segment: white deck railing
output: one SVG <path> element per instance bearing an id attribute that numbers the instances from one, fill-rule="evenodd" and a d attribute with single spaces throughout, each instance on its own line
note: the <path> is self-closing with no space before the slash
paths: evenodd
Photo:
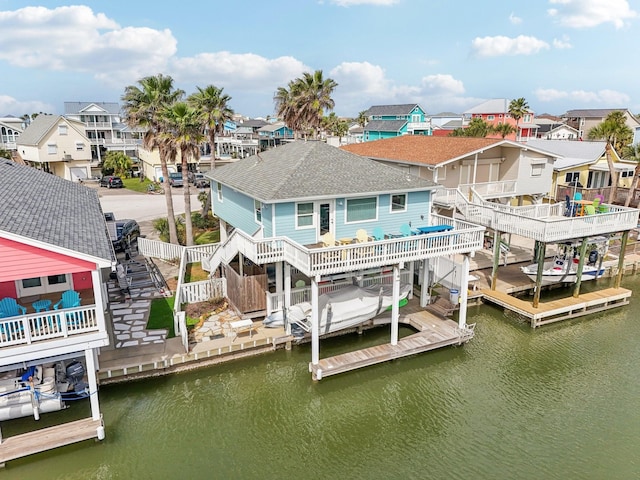
<path id="1" fill-rule="evenodd" d="M 138 249 L 139 253 L 145 256 L 170 261 L 182 258 L 182 252 L 185 247 L 180 245 L 139 237 L 138 240 Z"/>
<path id="2" fill-rule="evenodd" d="M 48 311 L 21 316 L 7 318 L 0 320 L 0 347 L 23 345 L 60 338 L 66 338 L 81 334 L 98 331 L 99 329 L 95 306 L 85 306 L 76 308 Z"/>
<path id="3" fill-rule="evenodd" d="M 455 205 L 463 214 L 467 218 L 477 223 L 501 232 L 515 234 L 543 242 L 549 243 L 590 236 L 594 236 L 628 230 L 638 226 L 639 209 L 607 204 L 610 212 L 578 217 L 564 217 L 565 203 L 528 205 L 524 206 L 514 206 L 495 203 L 484 200 L 480 195 L 472 191 L 471 200 L 457 189 L 447 189 L 447 192 L 438 193 L 440 199 L 455 199 Z"/>
<path id="4" fill-rule="evenodd" d="M 458 187 L 462 193 L 468 195 L 471 190 L 475 191 L 479 195 L 484 198 L 491 198 L 503 196 L 510 196 L 517 195 L 517 183 L 514 179 L 509 181 L 501 181 L 470 184 L 462 184 Z"/>
<path id="5" fill-rule="evenodd" d="M 183 303 L 192 303 L 205 301 L 217 298 L 226 297 L 227 293 L 226 282 L 226 278 L 212 278 L 206 280 L 189 283 L 185 283 L 181 285 L 180 301 Z"/>
<path id="6" fill-rule="evenodd" d="M 454 227 L 452 231 L 417 235 L 406 237 L 321 248 L 307 248 L 285 237 L 279 237 L 268 239 L 255 239 L 236 229 L 226 242 L 218 248 L 208 262 L 210 271 L 215 269 L 222 263 L 229 263 L 236 254 L 241 253 L 258 265 L 285 261 L 307 276 L 324 275 L 353 271 L 440 256 L 477 251 L 482 249 L 484 228 L 467 222 L 436 215 L 432 215 L 432 225 L 446 224 Z"/>

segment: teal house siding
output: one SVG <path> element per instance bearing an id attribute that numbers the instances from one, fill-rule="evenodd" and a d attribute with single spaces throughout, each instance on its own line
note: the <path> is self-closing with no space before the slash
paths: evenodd
<path id="1" fill-rule="evenodd" d="M 241 193 L 228 188 L 222 185 L 222 202 L 218 197 L 216 184 L 212 184 L 212 208 L 215 215 L 224 220 L 231 223 L 235 227 L 251 235 L 252 235 L 261 228 L 261 224 L 257 223 L 255 219 L 254 203 L 253 199 Z"/>

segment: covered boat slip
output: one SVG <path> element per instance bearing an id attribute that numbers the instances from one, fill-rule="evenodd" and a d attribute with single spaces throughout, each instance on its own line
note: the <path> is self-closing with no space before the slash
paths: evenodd
<path id="1" fill-rule="evenodd" d="M 13 460 L 93 438 L 100 439 L 104 432 L 104 426 L 102 417 L 96 420 L 89 418 L 37 430 L 3 439 L 0 438 L 0 467 L 8 461 Z"/>

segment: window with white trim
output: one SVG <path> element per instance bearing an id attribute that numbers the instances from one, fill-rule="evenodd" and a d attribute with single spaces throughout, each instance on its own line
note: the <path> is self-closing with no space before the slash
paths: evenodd
<path id="1" fill-rule="evenodd" d="M 48 144 L 47 147 L 47 152 L 49 155 L 53 155 L 57 154 L 57 145 L 55 144 Z"/>
<path id="2" fill-rule="evenodd" d="M 262 208 L 262 204 L 259 200 L 254 200 L 255 220 L 258 223 L 262 223 L 262 211 L 261 213 Z"/>
<path id="3" fill-rule="evenodd" d="M 67 125 L 63 124 L 59 124 L 61 125 L 58 125 L 58 134 L 62 136 L 66 136 L 67 134 Z"/>
<path id="4" fill-rule="evenodd" d="M 531 176 L 533 177 L 537 177 L 542 176 L 542 173 L 544 169 L 544 164 L 532 164 L 531 167 Z"/>
<path id="5" fill-rule="evenodd" d="M 25 296 L 43 294 L 54 292 L 64 291 L 72 288 L 70 275 L 62 274 L 54 275 L 23 279 L 16 282 L 19 296 Z"/>
<path id="6" fill-rule="evenodd" d="M 83 151 L 84 149 L 84 143 L 78 141 L 75 143 L 76 149 L 76 151 Z"/>
<path id="7" fill-rule="evenodd" d="M 407 194 L 392 194 L 391 197 L 391 213 L 405 212 L 407 209 Z"/>
<path id="8" fill-rule="evenodd" d="M 308 228 L 314 226 L 314 205 L 311 201 L 306 203 L 300 203 L 296 204 L 296 228 Z"/>
<path id="9" fill-rule="evenodd" d="M 495 116 L 493 115 L 488 115 L 487 118 L 488 121 L 493 121 L 495 118 Z"/>
<path id="10" fill-rule="evenodd" d="M 364 198 L 357 198 L 347 199 L 346 204 L 346 223 L 354 223 L 375 220 L 377 219 L 377 197 L 366 197 Z"/>
<path id="11" fill-rule="evenodd" d="M 217 182 L 217 195 L 218 201 L 222 202 L 223 200 L 222 184 L 219 182 Z"/>
<path id="12" fill-rule="evenodd" d="M 565 175 L 565 183 L 570 184 L 568 183 L 575 182 L 573 181 L 578 182 L 579 180 L 580 173 L 578 172 L 567 172 Z"/>

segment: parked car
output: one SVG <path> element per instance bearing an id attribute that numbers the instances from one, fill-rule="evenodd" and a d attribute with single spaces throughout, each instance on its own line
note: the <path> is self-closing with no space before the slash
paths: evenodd
<path id="1" fill-rule="evenodd" d="M 116 240 L 112 241 L 115 252 L 123 251 L 138 239 L 140 235 L 140 229 L 139 225 L 135 220 L 129 219 L 116 220 Z"/>
<path id="2" fill-rule="evenodd" d="M 195 187 L 198 188 L 208 188 L 210 184 L 209 180 L 203 176 L 205 175 L 201 173 L 195 173 L 193 182 Z"/>
<path id="3" fill-rule="evenodd" d="M 124 186 L 121 178 L 117 176 L 114 176 L 111 175 L 107 176 L 103 176 L 100 181 L 100 187 L 115 188 L 123 188 Z"/>
<path id="4" fill-rule="evenodd" d="M 169 184 L 173 187 L 182 187 L 183 185 L 183 178 L 181 173 L 176 173 L 172 172 L 170 173 L 169 174 Z"/>

